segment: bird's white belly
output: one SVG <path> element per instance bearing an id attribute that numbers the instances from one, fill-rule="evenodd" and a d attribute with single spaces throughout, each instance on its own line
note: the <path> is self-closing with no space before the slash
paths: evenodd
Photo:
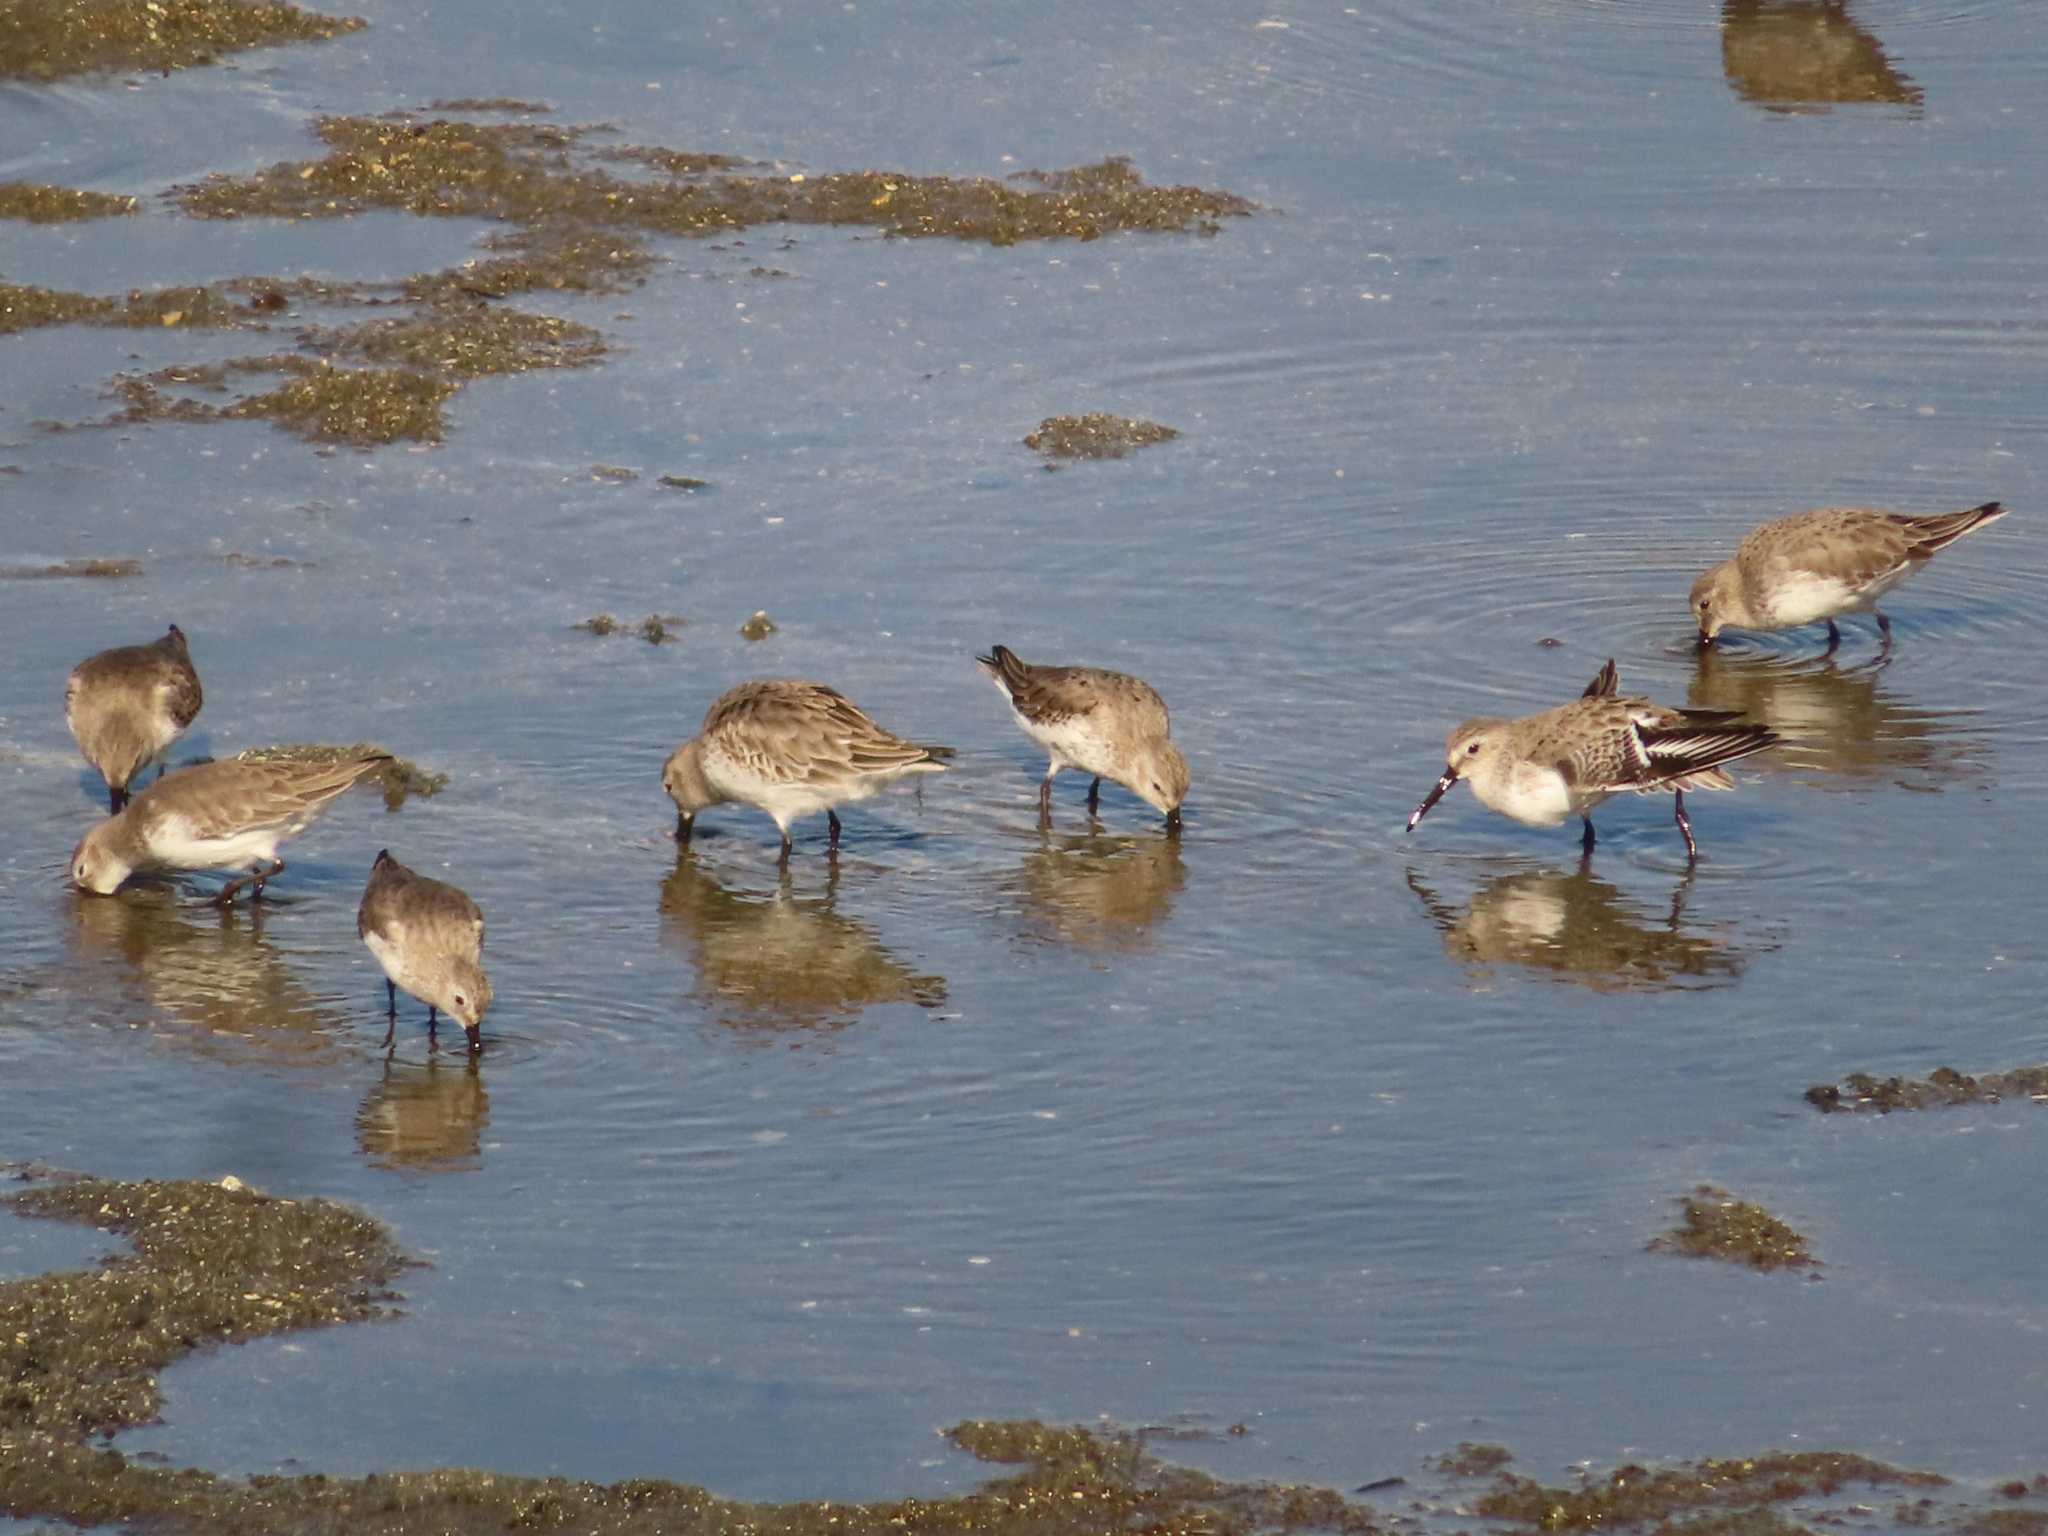
<path id="1" fill-rule="evenodd" d="M 273 826 L 244 829 L 225 836 L 200 835 L 187 818 L 175 815 L 164 818 L 149 833 L 149 851 L 153 861 L 167 867 L 192 869 L 205 868 L 244 869 L 259 861 L 275 861 L 275 849 L 284 836 L 298 828 Z"/>
<path id="2" fill-rule="evenodd" d="M 1013 709 L 1013 713 L 1024 732 L 1045 749 L 1051 759 L 1061 767 L 1071 767 L 1098 777 L 1119 778 L 1120 769 L 1116 753 L 1108 739 L 1084 716 L 1069 717 L 1053 723 L 1034 722 Z"/>
<path id="3" fill-rule="evenodd" d="M 1794 627 L 1869 608 L 1903 573 L 1903 569 L 1860 588 L 1838 578 L 1798 572 L 1784 572 L 1771 587 L 1767 622 L 1774 627 Z"/>
<path id="4" fill-rule="evenodd" d="M 1524 763 L 1503 774 L 1476 776 L 1471 780 L 1474 792 L 1484 806 L 1528 826 L 1555 827 L 1605 796 L 1576 800 L 1563 776 L 1555 770 Z"/>
<path id="5" fill-rule="evenodd" d="M 412 992 L 410 967 L 405 963 L 405 949 L 403 944 L 374 931 L 363 934 L 365 945 L 377 960 L 387 977 L 403 989 Z"/>

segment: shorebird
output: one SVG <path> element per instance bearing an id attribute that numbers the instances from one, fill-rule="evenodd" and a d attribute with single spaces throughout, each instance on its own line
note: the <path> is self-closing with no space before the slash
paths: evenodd
<path id="1" fill-rule="evenodd" d="M 664 764 L 663 785 L 678 809 L 677 841 L 688 843 L 697 811 L 724 802 L 748 803 L 772 816 L 781 834 L 780 863 L 786 866 L 792 850 L 790 823 L 822 809 L 828 815 L 831 849 L 837 850 L 842 830 L 834 806 L 862 800 L 904 775 L 942 771 L 953 749 L 913 743 L 888 732 L 837 691 L 812 681 L 766 678 L 738 684 L 712 703 L 696 736 L 677 747 Z"/>
<path id="2" fill-rule="evenodd" d="M 1021 729 L 1049 753 L 1049 766 L 1040 787 L 1040 813 L 1049 817 L 1052 779 L 1068 765 L 1094 776 L 1087 802 L 1091 813 L 1098 809 L 1101 779 L 1108 778 L 1131 790 L 1166 816 L 1168 829 L 1179 830 L 1182 804 L 1189 786 L 1189 770 L 1183 754 L 1171 740 L 1168 708 L 1155 688 L 1135 677 L 1097 667 L 1030 665 L 1000 644 L 976 662 L 1004 694 Z"/>
<path id="3" fill-rule="evenodd" d="M 390 1046 L 396 1027 L 396 992 L 400 987 L 429 1006 L 430 1040 L 437 1029 L 438 1010 L 445 1009 L 463 1026 L 471 1052 L 481 1049 L 480 1021 L 492 1000 L 492 987 L 480 963 L 485 919 L 474 901 L 457 887 L 416 873 L 382 849 L 374 861 L 358 911 L 356 931 L 386 973 L 388 1013 L 391 1023 L 384 1044 Z"/>
<path id="4" fill-rule="evenodd" d="M 1582 847 L 1589 854 L 1596 841 L 1589 811 L 1616 792 L 1674 791 L 1676 820 L 1692 862 L 1698 851 L 1682 799 L 1686 789 L 1734 789 L 1722 766 L 1777 744 L 1777 734 L 1731 713 L 1667 708 L 1644 698 L 1619 696 L 1616 664 L 1610 659 L 1578 699 L 1550 710 L 1512 720 L 1482 717 L 1464 722 L 1448 735 L 1444 775 L 1409 818 L 1409 832 L 1461 778 L 1469 780 L 1482 804 L 1529 826 L 1557 826 L 1574 813 L 1584 820 Z"/>
<path id="5" fill-rule="evenodd" d="M 66 723 L 85 758 L 102 776 L 108 786 L 111 813 L 118 813 L 129 802 L 129 784 L 152 761 L 157 760 L 191 723 L 202 707 L 203 692 L 182 631 L 173 624 L 165 635 L 153 643 L 107 649 L 78 664 L 68 675 L 65 694 Z"/>
<path id="6" fill-rule="evenodd" d="M 1703 647 L 1712 643 L 1724 628 L 1777 630 L 1826 621 L 1831 655 L 1841 643 L 1836 617 L 1865 611 L 1874 614 L 1886 654 L 1893 644 L 1890 620 L 1877 607 L 1878 600 L 1941 549 L 2006 514 L 2003 504 L 1994 500 L 1959 512 L 1927 516 L 1912 516 L 1854 507 L 1823 508 L 1760 524 L 1740 542 L 1733 557 L 1704 572 L 1692 585 L 1689 601 Z"/>
<path id="7" fill-rule="evenodd" d="M 253 883 L 252 899 L 261 896 L 265 883 L 287 867 L 276 855 L 277 844 L 309 827 L 336 797 L 392 760 L 388 753 L 368 753 L 327 761 L 229 759 L 186 768 L 162 777 L 85 835 L 71 857 L 71 878 L 83 890 L 109 895 L 137 869 L 248 869 L 252 872 L 229 882 L 216 898 L 225 906 L 242 886 Z"/>

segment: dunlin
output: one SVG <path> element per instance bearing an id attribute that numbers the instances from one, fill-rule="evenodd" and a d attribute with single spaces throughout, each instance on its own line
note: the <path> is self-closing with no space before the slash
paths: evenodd
<path id="1" fill-rule="evenodd" d="M 182 734 L 202 708 L 202 689 L 182 631 L 174 624 L 163 637 L 153 643 L 105 650 L 76 665 L 68 676 L 65 695 L 66 722 L 82 753 L 108 784 L 111 811 L 117 813 L 128 803 L 130 782 Z"/>
<path id="2" fill-rule="evenodd" d="M 1102 778 L 1123 784 L 1166 816 L 1168 828 L 1178 830 L 1190 776 L 1185 758 L 1170 738 L 1169 712 L 1161 696 L 1141 679 L 1094 667 L 1031 665 L 997 644 L 976 662 L 1007 698 L 1022 730 L 1049 753 L 1049 766 L 1040 788 L 1040 813 L 1049 815 L 1052 779 L 1069 765 L 1094 776 L 1087 801 L 1091 812 L 1097 809 Z"/>
<path id="3" fill-rule="evenodd" d="M 481 1049 L 480 1022 L 492 999 L 492 987 L 480 964 L 485 921 L 475 902 L 457 887 L 417 874 L 383 850 L 375 858 L 359 908 L 356 930 L 386 974 L 389 1015 L 392 1025 L 385 1042 L 389 1046 L 396 1025 L 396 991 L 401 988 L 429 1006 L 430 1039 L 436 1030 L 439 1010 L 445 1009 L 464 1027 L 470 1051 Z"/>
<path id="4" fill-rule="evenodd" d="M 109 895 L 136 869 L 250 869 L 252 873 L 228 882 L 217 899 L 225 905 L 243 885 L 252 883 L 259 898 L 266 882 L 287 867 L 276 855 L 277 844 L 308 827 L 336 797 L 392 760 L 388 753 L 366 753 L 359 756 L 321 762 L 224 760 L 184 769 L 161 778 L 135 796 L 123 810 L 98 824 L 81 840 L 71 859 L 71 877 L 81 889 Z"/>
<path id="5" fill-rule="evenodd" d="M 1596 841 L 1589 811 L 1614 793 L 1674 791 L 1676 820 L 1692 861 L 1698 852 L 1682 799 L 1686 789 L 1733 789 L 1734 783 L 1721 766 L 1777 744 L 1776 733 L 1726 712 L 1666 708 L 1643 698 L 1619 696 L 1616 666 L 1610 659 L 1579 699 L 1547 711 L 1515 719 L 1479 718 L 1460 724 L 1447 739 L 1445 772 L 1408 821 L 1409 832 L 1460 778 L 1468 779 L 1482 804 L 1529 826 L 1557 826 L 1574 813 L 1584 820 L 1583 847 L 1589 853 Z"/>
<path id="6" fill-rule="evenodd" d="M 790 823 L 823 809 L 829 817 L 831 848 L 838 847 L 842 827 L 833 806 L 863 800 L 904 775 L 942 771 L 952 749 L 912 743 L 886 731 L 840 693 L 819 683 L 790 679 L 767 679 L 740 683 L 711 704 L 697 736 L 677 747 L 664 765 L 663 786 L 678 808 L 677 840 L 687 843 L 697 811 L 718 803 L 741 802 L 769 813 L 781 833 L 780 863 L 786 864 L 791 852 Z"/>
<path id="7" fill-rule="evenodd" d="M 1835 618 L 1860 611 L 1874 614 L 1887 652 L 1892 640 L 1890 621 L 1876 606 L 1879 599 L 1939 550 L 2006 513 L 2002 504 L 1994 501 L 1961 511 L 1931 516 L 1910 516 L 1857 507 L 1824 508 L 1761 524 L 1741 541 L 1733 557 L 1702 574 L 1691 587 L 1690 603 L 1702 645 L 1710 644 L 1724 628 L 1776 630 L 1826 621 L 1831 654 L 1841 643 Z"/>

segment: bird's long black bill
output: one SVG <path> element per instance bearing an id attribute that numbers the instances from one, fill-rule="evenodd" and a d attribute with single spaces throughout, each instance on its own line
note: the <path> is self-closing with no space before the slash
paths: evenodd
<path id="1" fill-rule="evenodd" d="M 1411 833 L 1420 821 L 1458 780 L 1458 774 L 1455 768 L 1448 767 L 1437 783 L 1408 819 L 1407 830 Z"/>

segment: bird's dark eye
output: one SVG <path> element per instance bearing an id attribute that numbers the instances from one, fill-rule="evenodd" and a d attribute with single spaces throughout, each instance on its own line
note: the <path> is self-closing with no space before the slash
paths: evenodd
<path id="1" fill-rule="evenodd" d="M 1476 755 L 1480 744 L 1476 741 L 1469 744 L 1466 750 L 1468 756 Z"/>
<path id="2" fill-rule="evenodd" d="M 466 1007 L 467 1003 L 466 998 L 460 994 L 456 994 L 454 998 L 454 1002 L 457 1007 Z"/>

